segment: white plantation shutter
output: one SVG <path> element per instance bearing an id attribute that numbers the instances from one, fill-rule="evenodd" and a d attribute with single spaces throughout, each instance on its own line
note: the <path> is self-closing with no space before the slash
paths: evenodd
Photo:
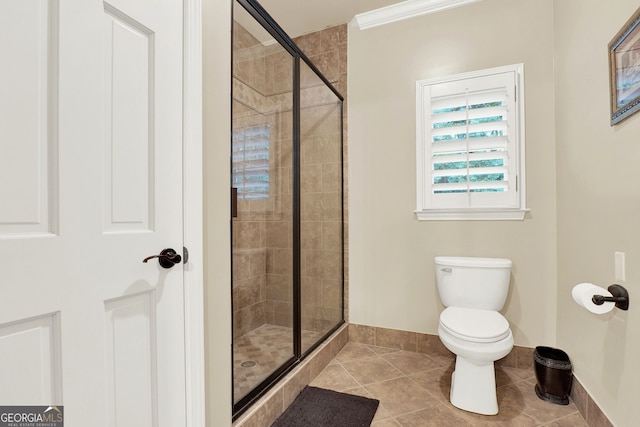
<path id="1" fill-rule="evenodd" d="M 420 219 L 442 219 L 442 212 L 456 213 L 456 215 L 443 215 L 448 219 L 475 219 L 502 219 L 509 210 L 523 211 L 524 189 L 521 168 L 523 164 L 523 148 L 520 90 L 521 65 L 455 76 L 447 78 L 418 81 L 417 119 L 418 215 Z M 465 212 L 473 214 L 465 216 Z"/>
<path id="2" fill-rule="evenodd" d="M 268 199 L 269 195 L 270 166 L 269 162 L 270 128 L 268 124 L 261 124 L 238 129 L 233 131 L 232 138 L 232 186 L 238 189 L 238 200 Z"/>

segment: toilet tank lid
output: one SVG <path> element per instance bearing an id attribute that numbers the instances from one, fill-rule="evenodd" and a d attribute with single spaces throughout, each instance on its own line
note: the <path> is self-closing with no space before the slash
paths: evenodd
<path id="1" fill-rule="evenodd" d="M 512 265 L 512 261 L 505 258 L 494 258 L 472 257 L 437 256 L 435 259 L 435 264 L 438 265 L 450 266 L 496 268 L 510 268 Z"/>

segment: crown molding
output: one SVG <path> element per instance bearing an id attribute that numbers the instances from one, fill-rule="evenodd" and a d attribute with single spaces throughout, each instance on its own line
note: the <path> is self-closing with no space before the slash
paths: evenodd
<path id="1" fill-rule="evenodd" d="M 351 25 L 362 30 L 411 18 L 473 3 L 482 0 L 408 0 L 403 2 L 359 14 L 355 15 L 351 22 Z"/>

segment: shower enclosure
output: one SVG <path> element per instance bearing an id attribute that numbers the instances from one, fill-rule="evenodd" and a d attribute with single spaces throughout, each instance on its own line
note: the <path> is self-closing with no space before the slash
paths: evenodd
<path id="1" fill-rule="evenodd" d="M 344 265 L 343 159 L 342 128 L 343 98 L 259 4 L 252 0 L 237 0 L 234 4 L 232 89 L 232 156 L 231 160 L 232 214 L 233 390 L 234 414 L 239 414 L 291 369 L 343 323 Z"/>

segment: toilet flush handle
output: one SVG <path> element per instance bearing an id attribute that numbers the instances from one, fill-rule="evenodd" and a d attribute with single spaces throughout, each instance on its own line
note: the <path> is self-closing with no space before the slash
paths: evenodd
<path id="1" fill-rule="evenodd" d="M 446 273 L 452 273 L 452 268 L 448 267 L 444 268 L 443 268 L 440 270 Z"/>

